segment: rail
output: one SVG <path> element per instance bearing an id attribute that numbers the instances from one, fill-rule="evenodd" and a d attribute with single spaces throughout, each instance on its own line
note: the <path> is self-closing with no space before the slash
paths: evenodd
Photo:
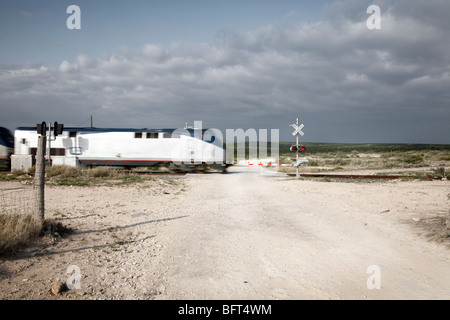
<path id="1" fill-rule="evenodd" d="M 348 179 L 367 179 L 392 180 L 405 178 L 406 179 L 416 179 L 419 177 L 412 175 L 371 175 L 349 174 L 335 174 L 313 173 L 301 173 L 300 176 L 303 177 L 321 177 L 325 178 Z M 425 178 L 429 180 L 442 180 L 444 177 L 440 177 L 428 175 L 424 177 L 420 177 L 421 179 Z M 296 176 L 296 174 L 291 174 L 291 173 L 287 176 Z M 446 177 L 443 179 L 448 180 L 450 177 Z"/>

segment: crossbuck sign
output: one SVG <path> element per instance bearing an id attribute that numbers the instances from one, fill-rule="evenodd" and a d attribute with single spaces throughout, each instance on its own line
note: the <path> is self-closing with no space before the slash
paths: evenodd
<path id="1" fill-rule="evenodd" d="M 299 134 L 303 136 L 305 134 L 300 130 L 305 126 L 302 124 L 298 125 L 298 119 L 297 118 L 297 123 L 295 124 L 291 124 L 290 127 L 291 125 L 294 129 L 294 133 L 293 131 L 292 135 L 295 136 Z"/>

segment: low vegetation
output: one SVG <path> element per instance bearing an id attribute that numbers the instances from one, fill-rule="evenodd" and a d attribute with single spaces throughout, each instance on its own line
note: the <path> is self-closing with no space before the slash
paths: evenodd
<path id="1" fill-rule="evenodd" d="M 436 144 L 395 144 L 379 143 L 357 144 L 329 143 L 300 143 L 306 147 L 306 151 L 299 153 L 299 157 L 305 158 L 309 161 L 301 166 L 301 171 L 305 173 L 336 172 L 366 170 L 391 170 L 391 174 L 395 174 L 394 170 L 403 171 L 423 171 L 417 176 L 424 176 L 431 175 L 439 177 L 449 176 L 450 169 L 450 145 Z M 258 145 L 256 149 L 251 149 L 252 144 L 247 143 L 234 143 L 234 157 L 237 162 L 237 148 L 245 149 L 245 159 L 254 158 L 256 154 L 260 158 L 272 157 L 270 151 L 271 146 L 269 141 L 263 155 L 259 154 Z M 293 142 L 280 142 L 279 147 L 279 163 L 292 164 L 296 162 L 296 153 L 289 150 Z M 277 168 L 282 172 L 294 172 L 296 168 L 290 167 Z M 227 155 L 230 156 L 230 150 Z"/>
<path id="2" fill-rule="evenodd" d="M 23 246 L 27 245 L 36 240 L 41 236 L 49 235 L 55 237 L 60 237 L 71 233 L 73 230 L 62 225 L 63 223 L 52 220 L 46 220 L 42 223 L 36 219 L 32 214 L 18 214 L 0 213 L 0 256 L 14 252 L 21 248 Z"/>
<path id="3" fill-rule="evenodd" d="M 0 214 L 0 254 L 3 254 L 11 252 L 15 250 L 22 245 L 37 237 L 41 231 L 41 225 L 32 215 L 16 214 Z"/>
<path id="4" fill-rule="evenodd" d="M 414 145 L 392 144 L 305 144 L 307 151 L 299 155 L 309 160 L 300 169 L 304 172 L 310 172 L 315 173 L 319 172 L 371 170 L 378 170 L 385 173 L 397 174 L 416 171 L 418 177 L 424 177 L 428 175 L 432 175 L 442 177 L 449 176 L 450 170 L 445 168 L 450 168 L 450 145 Z M 282 163 L 291 163 L 295 162 L 295 154 L 288 151 L 282 153 L 280 150 L 280 158 Z M 293 170 L 293 168 L 286 168 L 286 171 Z"/>
<path id="5" fill-rule="evenodd" d="M 98 167 L 83 169 L 79 167 L 75 167 L 62 165 L 54 165 L 56 166 L 46 167 L 45 181 L 48 185 L 77 186 L 113 185 L 136 183 L 155 179 L 151 176 L 143 176 L 136 173 L 118 170 L 106 167 Z M 33 180 L 35 167 L 31 167 L 28 171 L 20 170 L 16 170 L 11 173 L 7 172 L 0 173 L 0 180 L 9 181 L 17 180 L 22 181 L 27 181 L 31 182 Z"/>

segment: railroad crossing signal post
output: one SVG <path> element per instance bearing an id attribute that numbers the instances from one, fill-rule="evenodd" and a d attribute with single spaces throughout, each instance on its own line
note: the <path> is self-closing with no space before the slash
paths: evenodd
<path id="1" fill-rule="evenodd" d="M 301 130 L 304 126 L 303 124 L 299 125 L 299 122 L 297 117 L 296 119 L 296 123 L 291 125 L 294 129 L 293 135 L 296 136 L 296 165 L 296 178 L 298 179 L 300 178 L 299 169 L 299 158 L 298 160 L 299 154 L 299 147 L 298 149 L 299 143 L 299 134 L 303 136 L 304 134 Z"/>

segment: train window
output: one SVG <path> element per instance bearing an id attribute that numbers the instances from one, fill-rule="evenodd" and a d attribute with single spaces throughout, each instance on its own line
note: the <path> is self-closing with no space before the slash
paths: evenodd
<path id="1" fill-rule="evenodd" d="M 169 133 L 163 133 L 163 138 L 180 138 L 180 134 L 172 133 L 173 134 Z"/>
<path id="2" fill-rule="evenodd" d="M 135 138 L 142 138 L 142 132 L 135 132 Z"/>
<path id="3" fill-rule="evenodd" d="M 76 138 L 77 137 L 77 133 L 79 132 L 75 132 L 71 131 L 70 133 L 69 131 L 69 137 L 72 138 Z"/>
<path id="4" fill-rule="evenodd" d="M 158 137 L 158 133 L 156 132 L 147 132 L 146 138 L 147 137 L 148 139 L 152 138 L 153 139 L 157 139 Z"/>
<path id="5" fill-rule="evenodd" d="M 26 140 L 24 137 L 21 142 L 22 144 L 26 144 Z"/>
<path id="6" fill-rule="evenodd" d="M 50 156 L 65 156 L 66 150 L 65 148 L 51 148 Z M 37 152 L 37 148 L 30 148 L 30 153 L 33 157 L 32 158 L 33 160 L 35 155 L 36 157 Z M 47 156 L 47 153 L 44 155 Z"/>
<path id="7" fill-rule="evenodd" d="M 51 155 L 54 156 L 65 156 L 65 148 L 51 148 Z"/>

